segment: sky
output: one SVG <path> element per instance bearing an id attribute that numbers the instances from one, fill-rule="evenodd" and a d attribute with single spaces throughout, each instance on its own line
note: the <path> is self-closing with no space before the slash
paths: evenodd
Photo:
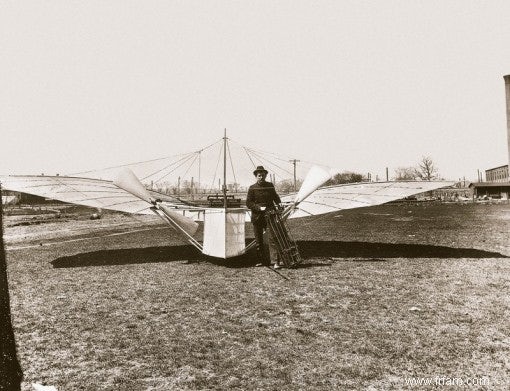
<path id="1" fill-rule="evenodd" d="M 123 1 L 4 1 L 0 3 L 0 123 L 1 145 L 0 174 L 66 174 L 195 151 L 221 138 L 226 128 L 228 137 L 245 146 L 327 166 L 384 177 L 387 166 L 391 176 L 396 168 L 416 165 L 423 156 L 431 156 L 443 178 L 477 180 L 477 171 L 508 164 L 504 75 L 510 74 L 510 1 L 297 1 Z"/>

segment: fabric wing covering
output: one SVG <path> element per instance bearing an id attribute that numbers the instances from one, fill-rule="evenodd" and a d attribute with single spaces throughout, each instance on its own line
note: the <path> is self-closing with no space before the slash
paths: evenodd
<path id="1" fill-rule="evenodd" d="M 0 176 L 0 182 L 3 189 L 21 192 L 35 195 L 69 203 L 104 209 L 112 210 L 135 214 L 141 214 L 154 215 L 150 208 L 151 205 L 144 201 L 115 186 L 112 181 L 88 178 L 57 176 Z M 149 191 L 152 196 L 163 200 L 167 205 L 186 208 L 186 204 L 172 197 L 155 192 Z"/>
<path id="2" fill-rule="evenodd" d="M 0 181 L 3 189 L 28 193 L 69 203 L 136 214 L 153 214 L 148 203 L 115 186 L 112 181 L 88 178 L 57 176 L 0 176 Z M 296 218 L 324 214 L 341 210 L 372 206 L 403 198 L 411 195 L 453 185 L 455 182 L 435 181 L 407 181 L 403 182 L 375 182 L 344 184 L 321 188 L 315 191 L 297 206 L 290 218 Z M 191 206 L 173 197 L 148 190 L 152 197 L 161 199 L 167 206 L 182 210 L 184 215 L 197 220 L 201 217 L 198 211 L 205 209 Z M 280 197 L 284 203 L 291 203 L 295 197 L 295 193 Z"/>
<path id="3" fill-rule="evenodd" d="M 344 184 L 321 188 L 317 190 L 299 204 L 293 213 L 289 218 L 296 218 L 328 213 L 341 210 L 372 206 L 382 204 L 416 194 L 453 185 L 455 182 L 435 181 L 406 181 L 404 182 L 375 182 Z M 293 202 L 294 195 L 282 196 L 282 202 Z"/>

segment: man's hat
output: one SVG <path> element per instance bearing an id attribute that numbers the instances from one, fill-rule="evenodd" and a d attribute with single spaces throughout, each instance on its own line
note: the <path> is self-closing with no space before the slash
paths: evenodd
<path id="1" fill-rule="evenodd" d="M 256 176 L 258 172 L 262 172 L 266 174 L 268 174 L 268 171 L 262 166 L 256 166 L 258 167 L 254 170 L 253 174 Z"/>

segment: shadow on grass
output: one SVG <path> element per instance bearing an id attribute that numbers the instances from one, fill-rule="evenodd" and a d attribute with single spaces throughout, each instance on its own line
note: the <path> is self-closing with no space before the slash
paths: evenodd
<path id="1" fill-rule="evenodd" d="M 328 266 L 328 264 L 309 262 L 314 258 L 366 258 L 362 261 L 385 261 L 380 258 L 509 258 L 503 254 L 475 249 L 413 244 L 400 244 L 330 241 L 298 241 L 298 245 L 301 255 L 304 260 L 300 267 Z M 254 250 L 245 255 L 224 260 L 203 255 L 191 245 L 176 246 L 136 248 L 96 251 L 57 258 L 51 262 L 54 268 L 61 268 L 151 263 L 181 261 L 192 263 L 204 261 L 217 265 L 228 267 L 252 267 L 258 262 Z"/>

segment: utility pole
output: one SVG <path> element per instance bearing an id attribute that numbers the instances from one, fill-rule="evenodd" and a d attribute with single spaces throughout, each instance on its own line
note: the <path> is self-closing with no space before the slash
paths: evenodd
<path id="1" fill-rule="evenodd" d="M 201 174 L 201 154 L 202 150 L 198 151 L 199 156 L 198 157 L 199 162 L 198 167 L 198 184 L 197 186 L 198 192 L 196 193 L 200 192 Z"/>
<path id="2" fill-rule="evenodd" d="M 388 166 L 387 168 L 386 166 L 386 180 L 388 183 L 389 179 Z"/>
<path id="3" fill-rule="evenodd" d="M 300 161 L 301 160 L 293 159 L 288 162 L 291 162 L 293 165 L 293 183 L 294 191 L 297 191 L 297 187 L 296 180 L 297 182 L 296 175 L 296 163 Z"/>
<path id="4" fill-rule="evenodd" d="M 226 154 L 227 142 L 226 129 L 225 127 L 224 134 L 224 139 L 223 137 L 224 143 L 223 150 L 224 154 L 224 158 L 223 175 L 223 187 L 224 203 L 224 207 L 226 210 L 227 206 L 227 199 L 226 174 Z"/>

